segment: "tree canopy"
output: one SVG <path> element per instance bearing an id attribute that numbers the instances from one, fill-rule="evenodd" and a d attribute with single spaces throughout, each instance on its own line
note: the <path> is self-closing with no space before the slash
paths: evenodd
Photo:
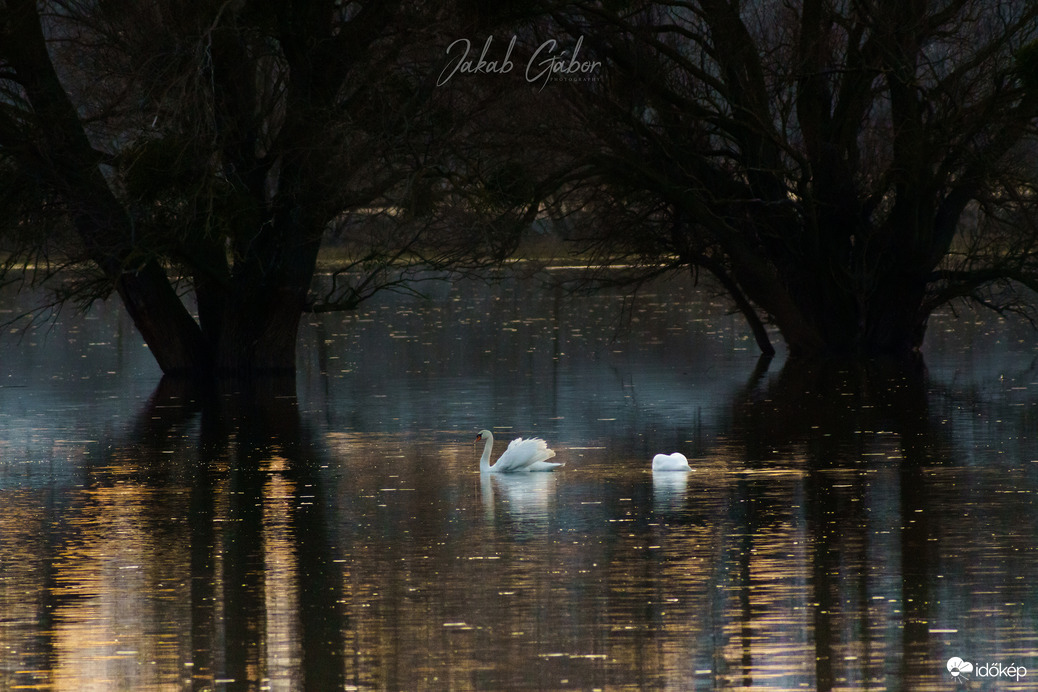
<path id="1" fill-rule="evenodd" d="M 476 3 L 302 1 L 226 3 L 112 0 L 0 0 L 0 254 L 5 270 L 36 268 L 24 275 L 44 281 L 61 273 L 59 300 L 118 294 L 165 373 L 202 375 L 292 371 L 298 322 L 305 312 L 348 308 L 384 289 L 408 289 L 431 269 L 470 270 L 514 255 L 525 227 L 551 219 L 578 255 L 598 267 L 625 265 L 632 282 L 673 270 L 708 273 L 746 318 L 763 352 L 773 351 L 766 325 L 775 325 L 794 356 L 906 354 L 919 349 L 931 311 L 957 298 L 1034 318 L 1038 268 L 1035 197 L 1038 108 L 1038 5 L 1024 0 L 943 0 L 929 3 L 888 0 L 675 0 L 668 2 L 510 2 L 490 10 Z M 562 70 L 580 54 L 595 70 L 579 79 L 508 79 L 475 58 L 483 41 L 501 52 L 518 40 L 516 61 L 567 45 L 543 65 Z M 452 49 L 462 37 L 470 42 L 472 63 L 463 71 Z M 315 281 L 320 249 L 338 264 Z"/>
<path id="2" fill-rule="evenodd" d="M 601 82 L 572 95 L 585 135 L 572 153 L 585 175 L 566 198 L 568 207 L 596 220 L 576 225 L 575 241 L 594 252 L 599 265 L 623 261 L 639 268 L 641 277 L 676 268 L 703 270 L 714 276 L 749 321 L 764 352 L 771 349 L 764 323 L 774 323 L 793 354 L 906 354 L 920 347 L 929 313 L 954 298 L 968 298 L 993 309 L 1035 315 L 1033 290 L 1038 284 L 1035 223 L 1038 5 L 1018 0 L 947 0 L 935 3 L 865 0 L 780 2 L 725 0 L 693 0 L 662 3 L 577 2 L 557 9 L 553 18 L 604 62 Z"/>
<path id="3" fill-rule="evenodd" d="M 298 322 L 303 312 L 350 308 L 384 288 L 407 288 L 419 271 L 472 265 L 492 244 L 486 227 L 516 222 L 513 205 L 496 204 L 477 181 L 461 191 L 453 181 L 464 170 L 479 171 L 486 157 L 474 156 L 466 141 L 476 103 L 434 85 L 451 24 L 437 8 L 406 2 L 113 2 L 11 0 L 0 4 L 0 171 L 8 180 L 3 243 L 7 268 L 33 264 L 46 274 L 72 269 L 79 280 L 63 284 L 62 300 L 78 295 L 87 301 L 116 291 L 165 373 L 198 374 L 292 371 Z M 313 286 L 318 249 L 332 246 L 333 272 L 321 286 Z"/>

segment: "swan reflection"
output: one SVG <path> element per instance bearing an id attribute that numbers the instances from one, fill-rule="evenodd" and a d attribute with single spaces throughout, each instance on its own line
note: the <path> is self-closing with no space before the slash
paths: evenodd
<path id="1" fill-rule="evenodd" d="M 526 524 L 547 525 L 556 489 L 556 474 L 532 473 L 524 474 L 482 474 L 481 479 L 482 500 L 487 518 L 493 522 L 498 515 L 499 510 L 506 516 Z"/>
<path id="2" fill-rule="evenodd" d="M 689 474 L 678 472 L 654 472 L 652 476 L 653 480 L 653 506 L 658 511 L 674 511 L 682 509 L 685 505 L 685 500 L 687 496 L 687 489 Z"/>

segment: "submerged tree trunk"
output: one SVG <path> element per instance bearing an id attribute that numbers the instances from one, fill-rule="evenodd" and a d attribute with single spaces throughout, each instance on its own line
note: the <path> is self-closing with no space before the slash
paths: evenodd
<path id="1" fill-rule="evenodd" d="M 839 314 L 830 312 L 817 305 L 808 306 L 792 321 L 784 321 L 782 315 L 772 316 L 782 335 L 793 358 L 803 358 L 833 356 L 878 357 L 909 357 L 918 352 L 924 338 L 927 320 L 922 308 L 922 296 L 907 291 L 896 296 L 874 296 L 862 311 L 854 310 Z"/>
<path id="2" fill-rule="evenodd" d="M 314 270 L 319 243 L 315 241 L 300 246 L 287 253 L 282 261 L 284 265 L 269 277 L 256 272 L 246 272 L 244 276 L 236 277 L 223 303 L 225 308 L 222 322 L 208 335 L 213 346 L 216 372 L 225 375 L 293 373 L 295 366 L 297 333 Z"/>
<path id="3" fill-rule="evenodd" d="M 767 313 L 782 335 L 791 356 L 795 358 L 826 357 L 908 357 L 917 352 L 923 343 L 928 315 L 925 305 L 926 283 L 919 271 L 913 272 L 899 266 L 883 268 L 866 277 L 855 277 L 853 282 L 846 273 L 843 281 L 818 274 L 780 277 L 772 270 L 762 277 L 744 267 L 738 273 L 741 287 L 755 304 Z M 819 267 L 833 265 L 820 262 Z"/>
<path id="4" fill-rule="evenodd" d="M 763 352 L 769 351 L 759 323 L 777 326 L 792 356 L 907 356 L 919 349 L 931 311 L 955 298 L 971 299 L 982 306 L 1038 320 L 1038 242 L 1033 157 L 1038 96 L 1038 3 L 1012 0 L 893 3 L 880 13 L 869 3 L 810 0 L 776 4 L 763 14 L 731 0 L 700 0 L 690 12 L 674 12 L 670 6 L 602 7 L 579 21 L 560 11 L 554 18 L 604 66 L 597 78 L 602 87 L 571 92 L 580 127 L 561 129 L 569 140 L 557 142 L 586 173 L 572 184 L 558 213 L 589 222 L 575 239 L 596 265 L 633 264 L 649 276 L 683 262 L 715 273 L 749 323 Z"/>
<path id="5" fill-rule="evenodd" d="M 406 83 L 394 83 L 392 95 L 375 83 L 407 37 L 393 21 L 420 21 L 393 2 L 355 3 L 348 11 L 328 0 L 311 3 L 305 8 L 184 5 L 173 2 L 76 6 L 64 14 L 46 15 L 35 0 L 0 1 L 0 166 L 15 163 L 19 174 L 35 182 L 39 206 L 61 211 L 78 238 L 67 262 L 99 269 L 82 288 L 91 298 L 117 293 L 162 371 L 168 375 L 206 378 L 294 373 L 298 326 L 305 310 L 321 241 L 328 226 L 363 205 L 392 205 L 385 195 L 405 176 L 391 159 L 400 136 L 430 141 L 408 117 L 420 101 Z M 403 254 L 390 238 L 364 236 L 356 242 L 372 266 Z M 197 317 L 182 299 L 194 293 Z M 77 104 L 76 93 L 89 89 L 89 97 Z M 95 113 L 108 98 L 112 111 Z M 98 77 L 90 68 L 99 66 L 110 71 Z"/>
<path id="6" fill-rule="evenodd" d="M 130 316 L 163 373 L 173 375 L 200 375 L 210 372 L 213 362 L 212 354 L 197 325 L 180 300 L 161 267 L 156 262 L 150 262 L 136 272 L 121 274 L 117 280 L 117 291 Z"/>
<path id="7" fill-rule="evenodd" d="M 45 138 L 35 143 L 37 150 L 16 149 L 26 170 L 41 169 L 50 187 L 59 193 L 69 208 L 87 257 L 98 267 L 119 296 L 162 371 L 169 376 L 237 375 L 293 372 L 295 367 L 295 339 L 315 265 L 320 233 L 275 226 L 248 234 L 251 245 L 240 259 L 245 269 L 230 277 L 207 278 L 198 285 L 199 321 L 188 312 L 159 259 L 138 248 L 132 221 L 99 169 L 100 155 L 93 149 L 77 112 L 60 81 L 49 57 L 36 4 L 30 0 L 12 0 L 8 5 L 5 55 L 18 75 Z M 225 252 L 217 241 L 208 252 L 226 264 Z M 207 251 L 202 242 L 197 252 Z"/>
<path id="8" fill-rule="evenodd" d="M 30 145 L 14 147 L 8 142 L 0 142 L 11 149 L 22 167 L 44 178 L 47 185 L 61 196 L 69 209 L 87 257 L 94 262 L 117 292 L 164 373 L 196 372 L 208 369 L 212 359 L 197 324 L 181 302 L 161 265 L 154 259 L 136 256 L 132 224 L 123 207 L 113 194 L 99 168 L 100 156 L 91 145 L 75 107 L 62 86 L 48 54 L 36 3 L 31 0 L 10 0 L 0 38 L 4 43 L 5 56 L 17 74 L 37 121 L 36 126 L 42 136 Z M 5 134 L 13 138 L 15 129 L 12 125 Z"/>

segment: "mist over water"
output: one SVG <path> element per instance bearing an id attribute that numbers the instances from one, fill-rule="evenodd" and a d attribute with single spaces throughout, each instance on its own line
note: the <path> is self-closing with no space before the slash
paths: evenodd
<path id="1" fill-rule="evenodd" d="M 387 295 L 355 313 L 317 317 L 302 326 L 297 379 L 200 390 L 165 380 L 116 303 L 96 305 L 86 317 L 66 313 L 53 326 L 0 336 L 0 689 L 756 689 L 949 690 L 959 684 L 945 665 L 953 656 L 975 663 L 1026 666 L 1026 676 L 982 681 L 998 690 L 1031 689 L 1038 674 L 1038 431 L 1036 337 L 1024 327 L 968 312 L 931 319 L 923 366 L 788 366 L 781 357 L 764 367 L 740 319 L 676 281 L 658 283 L 632 302 L 617 294 L 572 296 L 529 279 L 508 278 L 497 284 L 430 284 L 428 299 Z M 476 431 L 493 429 L 498 456 L 512 437 L 542 436 L 566 465 L 554 474 L 479 477 Z M 695 472 L 653 475 L 648 468 L 653 453 L 683 451 Z"/>

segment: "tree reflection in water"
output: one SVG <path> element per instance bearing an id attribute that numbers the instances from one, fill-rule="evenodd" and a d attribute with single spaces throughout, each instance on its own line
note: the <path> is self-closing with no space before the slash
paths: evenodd
<path id="1" fill-rule="evenodd" d="M 1036 597 L 1029 577 L 1038 569 L 1033 371 L 1001 354 L 1002 385 L 942 365 L 940 378 L 913 364 L 753 367 L 753 358 L 735 353 L 722 318 L 712 313 L 672 314 L 673 305 L 650 304 L 629 336 L 616 341 L 612 304 L 595 297 L 591 305 L 503 290 L 497 304 L 445 296 L 425 307 L 403 302 L 340 343 L 333 324 L 320 341 L 320 369 L 292 382 L 204 391 L 162 380 L 146 402 L 135 401 L 134 368 L 101 362 L 91 382 L 76 375 L 79 352 L 69 352 L 62 387 L 0 388 L 0 640 L 0 687 L 195 689 L 566 689 L 949 689 L 948 658 L 1038 667 Z M 502 434 L 545 436 L 567 465 L 555 473 L 519 478 L 480 477 L 471 438 L 487 418 L 514 426 Z M 685 451 L 696 470 L 666 485 L 647 469 L 659 449 Z M 464 357 L 454 356 L 458 332 L 443 325 L 465 325 Z M 1024 682 L 1000 681 L 1000 689 L 1024 689 Z M 694 324 L 684 332 L 658 325 Z M 703 338 L 704 323 L 721 336 Z"/>

